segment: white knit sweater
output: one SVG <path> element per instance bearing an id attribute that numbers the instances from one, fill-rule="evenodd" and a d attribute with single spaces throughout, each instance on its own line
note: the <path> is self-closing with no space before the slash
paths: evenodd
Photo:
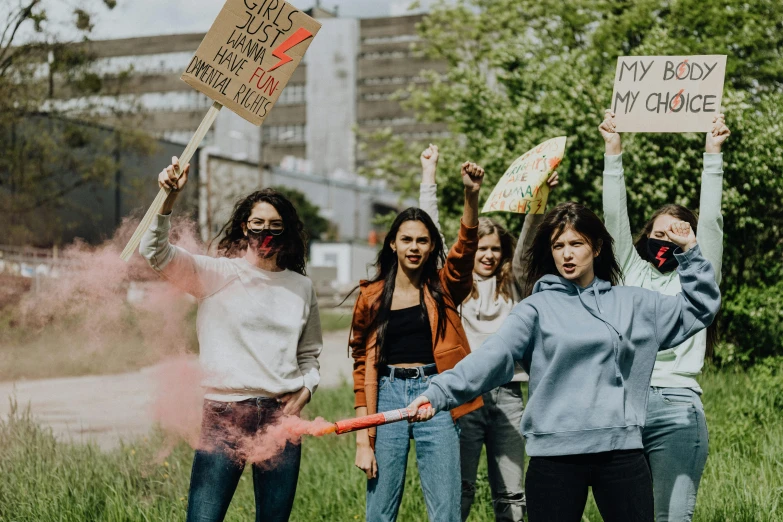
<path id="1" fill-rule="evenodd" d="M 170 216 L 158 215 L 142 238 L 140 252 L 154 269 L 175 285 L 198 299 L 197 330 L 202 368 L 205 373 L 202 383 L 208 399 L 220 401 L 238 401 L 258 396 L 275 397 L 298 390 L 304 386 L 314 393 L 320 379 L 318 358 L 322 348 L 322 336 L 315 292 L 310 279 L 290 270 L 275 272 L 265 271 L 249 263 L 243 258 L 216 258 L 192 254 L 169 243 Z"/>

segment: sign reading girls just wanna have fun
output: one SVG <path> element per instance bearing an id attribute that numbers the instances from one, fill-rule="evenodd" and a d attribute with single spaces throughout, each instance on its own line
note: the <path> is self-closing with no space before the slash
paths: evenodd
<path id="1" fill-rule="evenodd" d="M 289 3 L 282 0 L 227 0 L 181 77 L 184 82 L 213 100 L 213 104 L 207 112 L 179 159 L 180 166 L 188 163 L 224 106 L 255 125 L 261 125 L 272 109 L 322 25 Z M 123 260 L 128 261 L 169 193 L 169 189 L 162 187 L 121 254 Z M 181 173 L 176 166 L 177 177 Z"/>
<path id="2" fill-rule="evenodd" d="M 181 78 L 190 86 L 206 95 L 255 125 L 260 125 L 268 115 L 320 28 L 321 24 L 289 3 L 279 0 L 228 0 L 198 48 Z"/>

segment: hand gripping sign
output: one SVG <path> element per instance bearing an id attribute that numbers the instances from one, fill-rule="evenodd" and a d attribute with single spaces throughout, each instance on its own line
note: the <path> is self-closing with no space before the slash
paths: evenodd
<path id="1" fill-rule="evenodd" d="M 610 109 L 614 112 L 618 132 L 708 132 L 712 127 L 713 118 L 720 113 L 727 57 L 723 55 L 706 55 L 702 56 L 659 56 L 619 57 Z"/>
<path id="2" fill-rule="evenodd" d="M 544 212 L 549 192 L 549 188 L 546 181 L 561 162 L 564 156 L 567 137 L 562 136 L 545 141 L 516 159 L 500 179 L 491 193 L 481 212 L 483 213 L 500 211 L 525 214 L 532 213 L 540 214 Z"/>
<path id="3" fill-rule="evenodd" d="M 254 125 L 261 125 L 270 112 L 321 26 L 322 25 L 284 0 L 227 0 L 181 77 L 187 84 L 211 98 L 214 102 L 180 157 L 178 162 L 183 166 L 188 163 L 216 118 L 223 105 Z M 169 189 L 161 189 L 122 253 L 121 258 L 126 261 L 138 247 L 141 238 L 169 193 Z"/>

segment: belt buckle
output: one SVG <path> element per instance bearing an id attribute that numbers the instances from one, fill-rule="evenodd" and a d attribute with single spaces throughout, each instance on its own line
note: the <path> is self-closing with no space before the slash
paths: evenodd
<path id="1" fill-rule="evenodd" d="M 412 378 L 416 379 L 423 376 L 423 373 L 421 368 L 417 367 L 416 368 L 412 368 L 412 370 L 415 370 L 415 372 Z"/>

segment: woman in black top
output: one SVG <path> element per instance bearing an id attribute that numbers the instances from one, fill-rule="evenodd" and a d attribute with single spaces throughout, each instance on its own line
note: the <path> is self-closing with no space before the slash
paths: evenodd
<path id="1" fill-rule="evenodd" d="M 398 215 L 386 237 L 376 265 L 378 272 L 373 281 L 362 283 L 354 312 L 350 345 L 354 359 L 354 383 L 357 415 L 404 408 L 428 386 L 430 377 L 453 366 L 466 355 L 469 349 L 455 306 L 467 296 L 472 284 L 472 269 L 477 245 L 478 193 L 483 177 L 483 169 L 467 162 L 461 170 L 465 189 L 465 203 L 459 240 L 452 249 L 442 269 L 444 247 L 437 229 L 429 216 L 418 208 L 409 208 Z M 375 522 L 395 521 L 401 500 L 411 439 L 416 440 L 416 456 L 429 520 L 441 522 L 460 522 L 460 499 L 459 436 L 454 420 L 461 412 L 445 413 L 426 423 L 414 424 L 398 423 L 381 426 L 376 430 L 365 430 L 357 433 L 356 465 L 368 476 L 366 520 Z M 477 403 L 466 407 L 464 413 L 481 405 Z"/>

